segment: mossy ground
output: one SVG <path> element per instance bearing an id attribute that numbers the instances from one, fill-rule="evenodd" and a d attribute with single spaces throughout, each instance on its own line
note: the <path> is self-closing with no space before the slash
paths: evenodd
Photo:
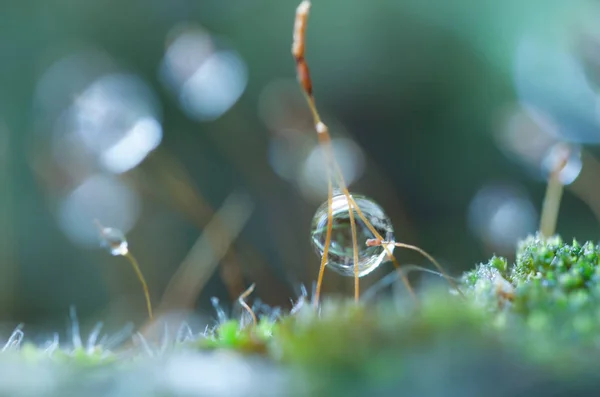
<path id="1" fill-rule="evenodd" d="M 465 296 L 450 293 L 447 288 L 431 288 L 421 293 L 420 303 L 385 301 L 357 305 L 350 301 L 324 300 L 318 313 L 308 302 L 294 313 L 275 319 L 265 316 L 256 326 L 242 325 L 235 319 L 224 321 L 212 331 L 186 337 L 153 352 L 152 347 L 115 354 L 95 345 L 72 348 L 43 348 L 22 342 L 18 333 L 6 346 L 0 358 L 0 366 L 11 370 L 0 371 L 0 395 L 96 395 L 185 396 L 189 395 L 346 396 L 376 395 L 381 396 L 581 395 L 600 386 L 594 372 L 600 345 L 600 247 L 594 244 L 567 244 L 557 237 L 547 240 L 531 236 L 519 246 L 515 264 L 497 256 L 463 275 L 460 287 Z"/>
<path id="2" fill-rule="evenodd" d="M 494 257 L 488 263 L 482 264 L 462 277 L 468 296 L 492 314 L 499 330 L 521 333 L 518 339 L 529 347 L 536 350 L 536 354 L 547 355 L 549 359 L 557 354 L 572 355 L 572 359 L 586 360 L 589 356 L 581 351 L 597 350 L 600 346 L 600 247 L 590 242 L 579 244 L 576 240 L 569 245 L 557 237 L 545 240 L 533 235 L 521 243 L 517 251 L 516 262 L 510 266 L 504 258 Z"/>

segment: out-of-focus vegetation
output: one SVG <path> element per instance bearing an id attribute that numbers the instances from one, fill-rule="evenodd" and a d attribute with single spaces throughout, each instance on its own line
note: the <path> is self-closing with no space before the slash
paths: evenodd
<path id="1" fill-rule="evenodd" d="M 521 242 L 515 265 L 508 266 L 505 259 L 496 257 L 464 274 L 460 287 L 464 294 L 452 293 L 439 285 L 424 288 L 417 304 L 409 298 L 357 304 L 348 300 L 326 299 L 317 311 L 303 295 L 291 313 L 283 315 L 276 309 L 254 305 L 262 314 L 258 323 L 253 325 L 247 312 L 238 319 L 226 317 L 221 307 L 216 306 L 221 323 L 197 334 L 184 322 L 175 333 L 163 332 L 157 341 L 138 334 L 135 346 L 114 351 L 106 350 L 98 328 L 83 342 L 74 321 L 72 342 L 60 345 L 56 339 L 40 346 L 23 342 L 22 330 L 17 329 L 0 354 L 0 365 L 15 365 L 19 372 L 12 383 L 0 375 L 0 392 L 11 392 L 18 397 L 42 389 L 45 395 L 63 395 L 68 392 L 116 396 L 126 392 L 150 396 L 219 395 L 283 395 L 287 396 L 340 395 L 362 396 L 374 393 L 381 396 L 404 395 L 480 395 L 492 390 L 502 396 L 541 395 L 590 395 L 599 386 L 593 370 L 598 350 L 597 272 L 600 249 L 592 243 L 567 245 L 557 237 L 545 241 L 535 236 Z M 48 374 L 48 381 L 31 381 L 30 374 Z M 572 277 L 583 277 L 583 283 L 572 283 Z"/>
<path id="2" fill-rule="evenodd" d="M 591 358 L 584 351 L 598 348 L 598 329 L 600 322 L 598 303 L 600 247 L 592 242 L 581 244 L 574 240 L 571 246 L 558 237 L 546 240 L 539 237 L 530 237 L 521 243 L 513 265 L 508 265 L 506 259 L 495 257 L 462 276 L 465 283 L 468 287 L 468 292 L 479 304 L 496 314 L 495 322 L 502 328 L 511 329 L 516 326 L 524 328 L 517 339 L 521 339 L 523 344 L 538 353 L 559 363 L 558 357 L 571 356 L 571 359 L 579 359 L 585 362 Z M 561 346 L 560 353 L 555 350 L 556 346 Z"/>

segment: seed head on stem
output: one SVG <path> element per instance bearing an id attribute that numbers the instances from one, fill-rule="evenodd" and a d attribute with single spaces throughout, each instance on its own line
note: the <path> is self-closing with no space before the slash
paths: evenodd
<path id="1" fill-rule="evenodd" d="M 295 60 L 298 81 L 303 91 L 312 115 L 319 142 L 324 149 L 326 167 L 325 171 L 328 182 L 328 216 L 325 246 L 323 252 L 315 296 L 315 307 L 319 302 L 319 297 L 322 284 L 322 280 L 331 242 L 332 221 L 332 214 L 333 178 L 337 182 L 337 186 L 347 198 L 349 215 L 353 242 L 355 301 L 358 302 L 359 296 L 358 251 L 358 242 L 356 238 L 356 229 L 355 212 L 377 239 L 384 241 L 383 238 L 364 215 L 350 194 L 338 164 L 333 154 L 331 146 L 331 139 L 328 128 L 321 118 L 317 108 L 313 94 L 313 86 L 308 65 L 305 58 L 306 42 L 306 31 L 311 2 L 307 0 L 303 0 L 297 8 L 293 35 L 292 54 Z M 405 274 L 401 274 L 402 279 L 410 294 L 416 299 L 416 296 Z M 390 249 L 384 245 L 385 252 L 398 269 L 399 265 Z"/>
<path id="2" fill-rule="evenodd" d="M 122 232 L 117 229 L 102 226 L 102 225 L 97 219 L 94 222 L 98 228 L 103 245 L 108 249 L 113 256 L 122 256 L 127 258 L 142 286 L 144 293 L 149 318 L 153 320 L 153 314 L 149 291 L 146 281 L 142 273 L 138 262 L 129 249 L 128 244 Z"/>

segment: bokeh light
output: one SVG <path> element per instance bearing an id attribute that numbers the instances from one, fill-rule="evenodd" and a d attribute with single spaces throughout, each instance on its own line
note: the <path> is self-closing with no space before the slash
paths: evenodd
<path id="1" fill-rule="evenodd" d="M 87 44 L 70 44 L 60 51 L 56 49 L 52 53 L 54 61 L 45 68 L 37 83 L 34 98 L 34 111 L 39 124 L 53 123 L 60 114 L 71 105 L 76 94 L 82 91 L 96 79 L 103 75 L 114 73 L 118 70 L 115 60 L 107 53 Z"/>
<path id="2" fill-rule="evenodd" d="M 507 157 L 523 166 L 525 171 L 533 178 L 540 181 L 547 181 L 550 174 L 558 166 L 559 154 L 565 150 L 569 151 L 568 161 L 560 174 L 560 179 L 565 186 L 574 182 L 582 170 L 581 149 L 579 144 L 571 144 L 560 141 L 551 133 L 547 132 L 558 129 L 554 123 L 541 112 L 536 111 L 535 120 L 532 116 L 533 109 L 526 110 L 522 107 L 517 106 L 506 109 L 495 131 L 495 137 L 497 145 Z"/>
<path id="3" fill-rule="evenodd" d="M 300 170 L 297 180 L 300 190 L 306 199 L 317 201 L 327 196 L 328 188 L 328 181 L 326 169 L 327 160 L 326 159 L 327 150 L 320 145 L 315 145 L 305 159 Z M 365 168 L 365 158 L 362 150 L 353 140 L 346 138 L 333 138 L 331 142 L 331 149 L 338 163 L 347 185 L 350 186 L 362 176 Z"/>
<path id="4" fill-rule="evenodd" d="M 558 178 L 563 185 L 569 185 L 573 183 L 580 174 L 582 169 L 581 147 L 558 143 L 553 146 L 547 153 L 542 162 L 542 167 L 548 179 L 552 173 L 560 169 L 558 173 Z"/>
<path id="5" fill-rule="evenodd" d="M 66 114 L 65 127 L 70 135 L 80 139 L 87 149 L 98 156 L 100 164 L 108 171 L 115 173 L 122 173 L 136 166 L 153 150 L 158 146 L 162 138 L 162 128 L 156 116 L 157 106 L 150 90 L 143 81 L 132 75 L 114 74 L 101 77 L 89 86 L 84 92 L 77 96 L 72 106 Z"/>
<path id="6" fill-rule="evenodd" d="M 116 177 L 108 175 L 97 174 L 88 178 L 70 192 L 60 203 L 58 214 L 60 227 L 72 241 L 83 246 L 94 247 L 100 247 L 99 233 L 96 222 L 114 227 L 125 233 L 132 229 L 136 222 L 140 213 L 141 207 L 140 199 L 136 192 L 122 182 Z"/>
<path id="7" fill-rule="evenodd" d="M 315 145 L 314 138 L 309 132 L 292 130 L 282 130 L 272 136 L 269 143 L 268 152 L 268 160 L 271 167 L 276 174 L 283 179 L 292 182 L 295 180 L 303 164 L 306 157 Z"/>
<path id="8" fill-rule="evenodd" d="M 125 136 L 107 150 L 102 153 L 101 160 L 103 165 L 106 169 L 115 173 L 121 173 L 133 168 L 137 165 L 153 150 L 159 145 L 162 137 L 162 128 L 159 122 L 155 118 L 141 118 L 134 124 Z"/>
<path id="9" fill-rule="evenodd" d="M 139 165 L 149 153 L 158 147 L 162 139 L 162 129 L 159 103 L 154 93 L 142 79 L 133 74 L 119 72 L 113 60 L 105 54 L 95 50 L 87 49 L 63 57 L 48 68 L 37 84 L 35 103 L 36 115 L 42 135 L 39 139 L 50 139 L 55 162 L 61 165 L 66 172 L 77 177 L 84 173 L 103 171 L 117 174 L 125 172 Z M 51 138 L 45 133 L 49 127 L 52 131 Z"/>
<path id="10" fill-rule="evenodd" d="M 270 82 L 263 88 L 258 99 L 258 112 L 261 119 L 270 130 L 275 132 L 287 129 L 306 130 L 308 134 L 313 133 L 313 127 L 310 114 L 296 80 L 288 79 L 278 79 Z"/>
<path id="11" fill-rule="evenodd" d="M 213 121 L 220 117 L 236 103 L 243 93 L 247 84 L 247 68 L 243 60 L 236 51 L 221 47 L 209 33 L 200 27 L 190 26 L 179 26 L 170 33 L 171 38 L 160 67 L 159 75 L 161 80 L 176 96 L 183 110 L 189 117 L 198 121 Z"/>
<path id="12" fill-rule="evenodd" d="M 550 129 L 542 128 L 546 132 L 552 134 L 557 139 L 572 142 L 594 144 L 600 143 L 600 117 L 598 110 L 599 95 L 592 87 L 581 61 L 572 48 L 561 42 L 554 40 L 550 37 L 540 37 L 532 35 L 524 35 L 517 47 L 514 68 L 514 80 L 517 93 L 521 102 L 534 120 L 546 126 L 548 118 L 555 127 Z"/>
<path id="13" fill-rule="evenodd" d="M 521 188 L 515 185 L 502 183 L 494 183 L 483 186 L 474 196 L 469 206 L 468 221 L 472 233 L 479 238 L 493 251 L 499 254 L 509 254 L 513 252 L 518 240 L 536 231 L 537 213 L 536 208 Z"/>

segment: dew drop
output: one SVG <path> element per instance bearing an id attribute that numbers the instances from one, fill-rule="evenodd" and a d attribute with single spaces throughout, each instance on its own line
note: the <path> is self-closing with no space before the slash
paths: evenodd
<path id="1" fill-rule="evenodd" d="M 119 230 L 115 228 L 105 227 L 101 228 L 100 235 L 103 248 L 104 247 L 114 256 L 123 256 L 128 254 L 128 243 L 123 233 Z"/>
<path id="2" fill-rule="evenodd" d="M 582 169 L 581 149 L 577 146 L 573 146 L 561 143 L 558 143 L 552 146 L 543 160 L 542 167 L 544 173 L 548 178 L 552 172 L 553 172 L 562 166 L 562 168 L 559 172 L 558 175 L 560 181 L 564 186 L 569 185 L 575 181 L 579 175 Z"/>
<path id="3" fill-rule="evenodd" d="M 333 217 L 331 241 L 327 261 L 327 267 L 342 275 L 352 277 L 354 276 L 354 256 L 348 200 L 344 194 L 338 194 L 333 196 L 332 205 L 332 213 Z M 358 249 L 358 272 L 359 278 L 373 271 L 387 258 L 387 254 L 383 246 L 366 246 L 366 240 L 376 238 L 359 217 L 355 209 L 354 216 L 356 222 Z M 364 196 L 352 195 L 355 201 L 365 217 L 385 240 L 389 242 L 388 247 L 391 253 L 394 247 L 393 243 L 394 239 L 393 228 L 390 220 L 381 207 L 372 200 Z M 319 256 L 323 255 L 327 231 L 328 203 L 324 202 L 317 210 L 313 219 L 311 240 Z"/>

